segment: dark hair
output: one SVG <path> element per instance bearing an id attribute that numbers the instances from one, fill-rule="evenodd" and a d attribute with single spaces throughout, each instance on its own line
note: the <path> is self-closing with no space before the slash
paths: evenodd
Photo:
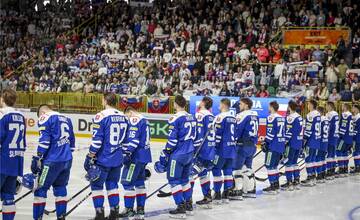
<path id="1" fill-rule="evenodd" d="M 276 101 L 272 101 L 272 103 L 271 101 L 269 105 L 276 111 L 278 111 L 279 107 L 279 105 Z"/>
<path id="2" fill-rule="evenodd" d="M 51 109 L 48 104 L 43 104 L 39 105 L 39 106 L 37 110 L 37 116 L 40 117 L 40 110 L 43 108 Z"/>
<path id="3" fill-rule="evenodd" d="M 314 100 L 310 100 L 309 103 L 313 105 L 312 106 L 314 107 L 315 110 L 317 107 L 317 102 Z"/>
<path id="4" fill-rule="evenodd" d="M 327 101 L 327 106 L 328 106 L 333 110 L 337 109 L 335 107 L 335 106 L 334 102 L 329 101 L 328 103 Z"/>
<path id="5" fill-rule="evenodd" d="M 179 107 L 184 108 L 185 108 L 186 104 L 186 100 L 183 96 L 179 95 L 178 94 L 175 98 L 175 102 Z"/>
<path id="6" fill-rule="evenodd" d="M 298 106 L 298 104 L 294 101 L 292 100 L 288 102 L 288 106 L 292 111 L 296 111 L 296 110 Z"/>
<path id="7" fill-rule="evenodd" d="M 124 113 L 127 113 L 131 111 L 136 111 L 135 108 L 132 107 L 132 106 L 128 106 L 124 109 Z"/>
<path id="8" fill-rule="evenodd" d="M 7 89 L 4 89 L 1 95 L 1 96 L 3 100 L 3 101 L 7 106 L 12 107 L 15 105 L 17 99 L 17 95 L 16 91 L 9 88 L 5 88 Z"/>
<path id="9" fill-rule="evenodd" d="M 222 98 L 220 102 L 223 104 L 225 104 L 229 109 L 231 104 L 229 99 L 227 98 L 223 98 L 223 100 Z"/>
<path id="10" fill-rule="evenodd" d="M 325 113 L 325 108 L 321 106 L 318 106 L 317 109 L 321 115 L 324 115 Z"/>
<path id="11" fill-rule="evenodd" d="M 242 98 L 241 97 L 240 102 L 242 102 L 247 105 L 249 109 L 251 109 L 253 104 L 252 100 L 249 98 L 248 98 L 244 97 L 246 98 Z"/>
<path id="12" fill-rule="evenodd" d="M 360 105 L 353 105 L 353 109 L 354 107 L 357 108 L 359 111 L 360 109 Z"/>
<path id="13" fill-rule="evenodd" d="M 203 96 L 202 102 L 206 103 L 205 104 L 205 108 L 209 110 L 209 108 L 210 110 L 213 104 L 213 101 L 210 97 L 206 96 L 204 98 Z"/>
<path id="14" fill-rule="evenodd" d="M 117 102 L 117 98 L 115 94 L 113 93 L 105 93 L 103 97 L 107 105 L 115 107 L 113 106 L 116 106 Z"/>

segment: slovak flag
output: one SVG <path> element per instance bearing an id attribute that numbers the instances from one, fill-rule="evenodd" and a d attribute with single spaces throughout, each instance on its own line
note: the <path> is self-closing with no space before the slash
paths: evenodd
<path id="1" fill-rule="evenodd" d="M 148 98 L 148 112 L 151 113 L 169 113 L 169 98 L 165 97 L 167 98 Z"/>
<path id="2" fill-rule="evenodd" d="M 130 106 L 136 109 L 137 110 L 143 107 L 142 98 L 143 97 L 127 97 L 125 96 L 120 98 L 119 107 L 119 108 L 123 110 L 127 107 Z"/>

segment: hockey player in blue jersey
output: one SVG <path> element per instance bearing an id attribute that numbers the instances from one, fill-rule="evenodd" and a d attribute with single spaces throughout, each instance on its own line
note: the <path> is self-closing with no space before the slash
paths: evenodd
<path id="1" fill-rule="evenodd" d="M 124 163 L 123 161 L 124 167 L 122 171 L 121 182 L 125 192 L 124 191 L 125 210 L 119 214 L 119 218 L 132 218 L 136 216 L 136 219 L 144 219 L 144 210 L 146 197 L 145 178 L 146 180 L 145 171 L 146 165 L 151 162 L 150 139 L 150 129 L 148 120 L 134 109 L 131 107 L 127 107 L 124 112 L 129 121 L 129 126 L 126 137 L 126 143 L 123 149 Z M 136 198 L 137 208 L 135 213 L 134 206 L 135 200 Z"/>
<path id="2" fill-rule="evenodd" d="M 164 150 L 162 152 L 159 159 L 155 164 L 155 169 L 158 173 L 167 172 L 167 178 L 171 187 L 172 194 L 177 207 L 176 209 L 169 212 L 171 218 L 186 218 L 186 213 L 190 214 L 193 212 L 192 199 L 192 189 L 189 181 L 192 165 L 194 150 L 194 142 L 196 134 L 196 121 L 193 116 L 185 111 L 186 101 L 184 97 L 180 96 L 175 97 L 174 107 L 177 113 L 169 119 L 169 129 L 168 140 Z"/>
<path id="3" fill-rule="evenodd" d="M 328 146 L 326 164 L 327 162 L 327 168 L 326 179 L 330 180 L 334 178 L 336 166 L 336 148 L 338 144 L 339 132 L 339 116 L 337 112 L 336 111 L 335 104 L 332 102 L 328 102 L 326 106 L 327 110 L 327 114 L 326 115 L 329 120 L 329 133 Z"/>
<path id="4" fill-rule="evenodd" d="M 265 166 L 267 169 L 268 175 L 268 179 L 270 183 L 270 186 L 262 190 L 266 194 L 277 194 L 280 188 L 279 181 L 279 174 L 278 167 L 281 157 L 285 150 L 285 118 L 277 113 L 279 108 L 279 104 L 275 101 L 271 101 L 269 105 L 269 110 L 270 114 L 267 118 L 266 125 L 266 135 L 265 142 L 263 145 L 264 151 L 266 152 L 265 157 Z"/>
<path id="5" fill-rule="evenodd" d="M 340 177 L 345 177 L 348 173 L 348 168 L 349 158 L 348 160 L 349 152 L 353 144 L 353 126 L 352 115 L 350 111 L 351 109 L 349 104 L 343 104 L 342 109 L 342 113 L 340 118 L 339 127 L 339 143 L 336 150 L 337 159 Z"/>
<path id="6" fill-rule="evenodd" d="M 16 192 L 17 178 L 23 176 L 24 152 L 26 148 L 26 140 L 25 136 L 26 130 L 26 125 L 24 116 L 13 108 L 16 102 L 17 96 L 16 91 L 9 89 L 5 89 L 2 93 L 0 99 L 0 164 L 0 189 L 2 205 L 2 220 L 13 220 L 15 217 L 16 209 L 14 199 Z"/>
<path id="7" fill-rule="evenodd" d="M 57 219 L 65 219 L 65 215 L 67 206 L 67 186 L 69 179 L 72 162 L 72 152 L 75 147 L 75 139 L 71 120 L 67 117 L 59 113 L 54 111 L 48 105 L 41 105 L 38 109 L 39 142 L 37 150 L 37 155 L 32 158 L 31 168 L 32 174 L 39 175 L 38 182 L 38 186 L 34 192 L 33 217 L 35 220 L 42 219 L 46 203 L 47 192 L 52 186 L 55 200 Z"/>
<path id="8" fill-rule="evenodd" d="M 235 137 L 237 141 L 236 150 L 236 156 L 233 162 L 234 190 L 231 191 L 229 197 L 235 199 L 242 199 L 242 196 L 249 197 L 256 197 L 256 188 L 255 177 L 252 168 L 253 156 L 256 151 L 256 146 L 258 139 L 258 131 L 259 123 L 258 116 L 257 112 L 251 110 L 253 103 L 251 99 L 247 98 L 242 98 L 239 105 L 240 109 L 240 113 L 236 115 L 236 120 Z"/>
<path id="9" fill-rule="evenodd" d="M 325 181 L 326 167 L 326 163 L 325 159 L 327 154 L 328 145 L 329 133 L 329 120 L 326 116 L 324 107 L 320 107 L 316 108 L 321 115 L 321 136 L 320 147 L 317 152 L 315 166 L 316 164 L 316 170 L 317 176 L 316 181 L 317 179 L 317 183 L 324 183 Z"/>
<path id="10" fill-rule="evenodd" d="M 233 161 L 236 155 L 235 152 L 235 144 L 236 146 L 235 134 L 236 120 L 229 110 L 230 106 L 230 99 L 225 98 L 220 101 L 220 109 L 221 113 L 216 116 L 214 124 L 215 126 L 215 137 L 216 147 L 214 165 L 212 172 L 214 178 L 213 183 L 215 194 L 213 200 L 214 204 L 229 203 L 229 195 L 230 189 L 233 185 L 233 180 L 232 171 Z M 223 192 L 221 195 L 221 189 L 223 185 Z"/>
<path id="11" fill-rule="evenodd" d="M 213 161 L 215 157 L 215 135 L 213 123 L 214 121 L 214 117 L 210 110 L 211 110 L 213 101 L 210 97 L 204 97 L 199 105 L 199 111 L 195 115 L 197 122 L 197 128 L 196 139 L 194 144 L 196 151 L 199 151 L 198 156 L 195 160 L 194 165 L 194 170 L 197 170 L 200 181 L 202 191 L 204 198 L 201 200 L 196 202 L 196 204 L 204 208 L 211 208 L 211 204 L 212 200 L 210 186 L 210 172 L 213 166 Z"/>
<path id="12" fill-rule="evenodd" d="M 298 187 L 300 183 L 300 170 L 298 164 L 298 159 L 302 148 L 303 138 L 303 120 L 301 116 L 296 112 L 298 105 L 293 101 L 288 102 L 288 108 L 289 114 L 286 118 L 286 130 L 285 134 L 286 138 L 286 145 L 285 156 L 288 159 L 285 165 L 285 175 L 287 180 L 285 184 L 281 185 L 281 190 L 287 190 L 291 191 L 295 189 L 299 189 Z"/>
<path id="13" fill-rule="evenodd" d="M 352 108 L 353 116 L 354 136 L 354 149 L 353 153 L 354 161 L 355 168 L 353 172 L 356 174 L 360 174 L 360 106 L 358 105 L 354 105 Z"/>
<path id="14" fill-rule="evenodd" d="M 321 135 L 321 117 L 320 113 L 316 110 L 317 106 L 317 101 L 311 100 L 308 105 L 309 111 L 306 117 L 305 127 L 304 134 L 304 141 L 305 153 L 306 157 L 305 159 L 307 175 L 307 179 L 301 182 L 302 185 L 307 186 L 314 186 L 316 183 L 315 166 L 316 156 L 317 152 L 320 147 Z"/>
<path id="15" fill-rule="evenodd" d="M 103 103 L 106 108 L 94 117 L 92 126 L 93 130 L 92 142 L 84 163 L 84 167 L 87 172 L 87 178 L 90 182 L 91 186 L 93 203 L 96 213 L 95 220 L 101 220 L 105 219 L 104 206 L 104 197 L 103 193 L 104 183 L 106 187 L 108 200 L 110 208 L 110 214 L 106 219 L 114 220 L 118 219 L 119 211 L 119 196 L 118 183 L 120 179 L 120 174 L 123 161 L 123 157 L 122 146 L 127 134 L 128 124 L 127 117 L 120 111 L 115 108 L 117 101 L 115 94 L 110 93 L 104 94 Z"/>

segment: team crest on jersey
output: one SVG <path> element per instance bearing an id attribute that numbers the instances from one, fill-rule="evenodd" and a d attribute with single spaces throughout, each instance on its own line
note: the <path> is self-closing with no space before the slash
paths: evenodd
<path id="1" fill-rule="evenodd" d="M 138 118 L 134 117 L 131 119 L 132 123 L 137 123 L 138 122 Z"/>
<path id="2" fill-rule="evenodd" d="M 217 117 L 216 122 L 221 122 L 222 118 L 221 117 Z"/>
<path id="3" fill-rule="evenodd" d="M 42 115 L 39 120 L 41 122 L 45 120 L 46 116 L 44 115 Z"/>

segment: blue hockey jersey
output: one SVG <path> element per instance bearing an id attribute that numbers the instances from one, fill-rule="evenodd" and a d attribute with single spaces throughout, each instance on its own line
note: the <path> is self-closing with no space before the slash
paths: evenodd
<path id="1" fill-rule="evenodd" d="M 128 127 L 128 121 L 126 116 L 122 112 L 117 110 L 113 108 L 103 110 L 94 117 L 92 126 L 93 130 L 92 142 L 90 146 L 90 152 L 96 154 L 97 161 L 96 163 L 102 166 L 107 167 L 116 167 L 121 165 L 123 161 L 122 146 L 126 136 Z"/>
<path id="2" fill-rule="evenodd" d="M 38 154 L 44 155 L 42 160 L 52 162 L 63 162 L 68 161 L 72 159 L 72 151 L 75 147 L 75 138 L 73 130 L 73 126 L 71 120 L 67 117 L 55 111 L 51 111 L 51 112 L 44 114 L 40 117 L 38 122 L 39 132 L 39 144 L 37 150 Z"/>
<path id="3" fill-rule="evenodd" d="M 308 147 L 315 149 L 319 149 L 320 145 L 321 137 L 321 117 L 320 113 L 316 110 L 309 112 L 306 117 L 305 129 L 304 134 L 304 138 Z"/>
<path id="4" fill-rule="evenodd" d="M 339 116 L 337 112 L 335 111 L 330 111 L 332 112 L 328 112 L 327 115 L 326 115 L 329 120 L 329 140 L 328 144 L 331 146 L 336 146 L 338 145 L 339 133 Z"/>
<path id="5" fill-rule="evenodd" d="M 339 135 L 341 140 L 343 140 L 345 144 L 352 144 L 353 142 L 353 133 L 354 127 L 353 129 L 352 114 L 349 112 L 343 112 L 341 115 L 339 127 Z"/>
<path id="6" fill-rule="evenodd" d="M 270 151 L 278 152 L 279 153 L 283 153 L 285 150 L 285 118 L 280 115 L 276 113 L 272 114 L 267 117 L 266 126 L 266 136 L 265 140 L 267 144 Z"/>
<path id="7" fill-rule="evenodd" d="M 22 176 L 23 174 L 24 152 L 26 148 L 26 125 L 24 116 L 13 108 L 9 107 L 4 108 L 0 109 L 0 161 L 0 174 L 12 176 Z"/>
<path id="8" fill-rule="evenodd" d="M 358 115 L 353 116 L 354 133 L 353 132 L 354 136 L 354 140 L 357 145 L 359 145 L 360 143 L 360 113 L 356 114 Z"/>
<path id="9" fill-rule="evenodd" d="M 323 151 L 327 151 L 328 147 L 329 131 L 329 119 L 325 116 L 321 116 L 321 138 L 320 147 L 319 149 Z"/>
<path id="10" fill-rule="evenodd" d="M 236 120 L 234 116 L 232 116 L 229 110 L 228 112 L 223 112 L 216 116 L 215 121 L 215 134 L 216 150 L 216 154 L 221 157 L 224 158 L 235 158 L 235 149 L 236 143 L 235 134 Z"/>
<path id="11" fill-rule="evenodd" d="M 296 112 L 291 114 L 286 117 L 286 134 L 285 132 L 286 140 L 291 148 L 296 149 L 298 149 L 297 150 L 302 148 L 303 136 L 303 120 L 301 116 Z"/>
<path id="12" fill-rule="evenodd" d="M 249 110 L 245 110 L 236 115 L 236 123 L 237 121 L 235 132 L 235 136 L 238 144 L 245 147 L 253 147 L 257 144 L 258 138 L 258 134 L 259 124 L 258 115 L 256 111 Z"/>
<path id="13" fill-rule="evenodd" d="M 129 127 L 126 142 L 128 146 L 127 150 L 130 150 L 132 153 L 132 158 L 135 162 L 148 163 L 152 161 L 150 147 L 150 129 L 148 120 L 146 118 L 139 114 L 136 115 L 129 118 Z"/>
<path id="14" fill-rule="evenodd" d="M 179 155 L 186 154 L 190 153 L 194 151 L 194 141 L 196 137 L 196 121 L 192 115 L 184 111 L 177 112 L 177 113 L 168 120 L 169 127 L 168 140 L 164 149 L 174 155 Z"/>
<path id="15" fill-rule="evenodd" d="M 206 110 L 201 110 L 195 114 L 195 117 L 197 121 L 197 129 L 196 138 L 194 144 L 196 148 L 202 147 L 201 148 L 199 152 L 199 157 L 205 160 L 214 160 L 215 156 L 215 132 L 213 123 L 214 121 L 214 117 L 212 113 L 210 111 Z"/>

